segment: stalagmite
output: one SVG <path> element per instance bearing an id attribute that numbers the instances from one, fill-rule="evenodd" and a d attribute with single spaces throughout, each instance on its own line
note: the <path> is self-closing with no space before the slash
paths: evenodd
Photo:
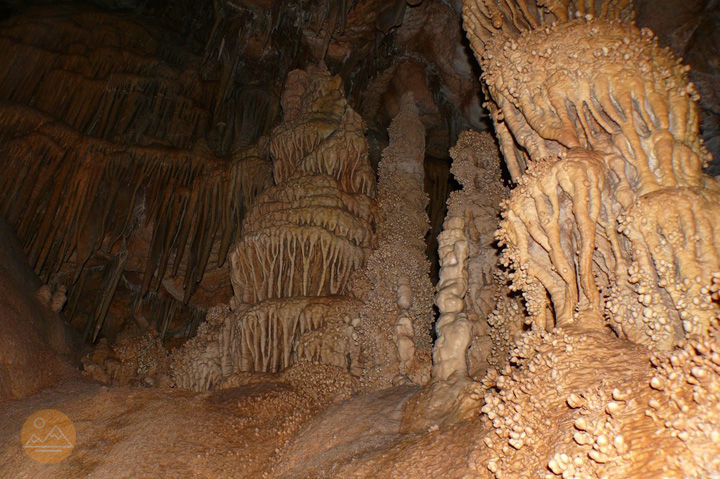
<path id="1" fill-rule="evenodd" d="M 282 99 L 284 120 L 273 132 L 270 147 L 276 185 L 257 198 L 257 203 L 242 225 L 243 237 L 231 253 L 232 279 L 238 301 L 253 303 L 275 298 L 336 295 L 345 293 L 351 272 L 363 266 L 374 244 L 373 217 L 374 176 L 367 160 L 367 145 L 364 139 L 361 118 L 350 109 L 340 93 L 340 79 L 315 68 L 308 72 L 296 71 L 291 74 Z"/>
<path id="2" fill-rule="evenodd" d="M 412 305 L 412 292 L 409 276 L 403 276 L 398 279 L 397 294 L 397 305 L 400 309 L 395 326 L 397 353 L 400 374 L 406 374 L 412 364 L 415 355 L 414 330 L 411 317 L 409 316 L 408 312 Z"/>
<path id="3" fill-rule="evenodd" d="M 341 80 L 320 67 L 309 66 L 307 70 L 296 70 L 289 75 L 282 99 L 283 120 L 272 132 L 269 148 L 276 184 L 259 195 L 242 223 L 242 238 L 230 251 L 231 278 L 234 292 L 230 309 L 216 308 L 193 340 L 173 357 L 173 378 L 178 386 L 200 390 L 219 387 L 240 372 L 279 372 L 302 360 L 340 367 L 356 375 L 361 373 L 359 348 L 356 331 L 360 302 L 346 296 L 353 272 L 363 267 L 375 244 L 375 179 L 368 161 L 362 120 L 348 105 L 342 94 Z"/>
<path id="4" fill-rule="evenodd" d="M 467 375 L 466 352 L 470 344 L 472 329 L 465 313 L 464 299 L 468 288 L 468 279 L 467 264 L 469 247 L 467 238 L 464 233 L 465 224 L 462 218 L 452 217 L 444 224 L 444 229 L 439 238 L 439 246 L 441 266 L 436 302 L 440 311 L 440 316 L 436 325 L 438 336 L 437 342 L 433 353 L 433 378 L 443 381 L 449 378 L 453 374 Z"/>
<path id="5" fill-rule="evenodd" d="M 495 243 L 495 232 L 501 204 L 508 194 L 502 183 L 501 160 L 494 139 L 487 133 L 480 134 L 469 131 L 461 134 L 456 145 L 451 150 L 453 161 L 451 172 L 463 187 L 462 191 L 454 192 L 448 202 L 448 214 L 445 220 L 451 232 L 454 221 L 463 220 L 463 232 L 468 248 L 465 267 L 467 278 L 466 292 L 462 296 L 464 305 L 463 311 L 472 328 L 466 366 L 459 363 L 456 370 L 461 372 L 465 367 L 472 378 L 480 379 L 490 365 L 497 367 L 503 364 L 509 348 L 522 325 L 517 302 L 509 297 L 505 290 L 498 263 L 498 253 Z M 438 284 L 437 303 L 442 315 L 444 311 L 440 306 L 442 290 Z M 438 377 L 448 377 L 451 373 L 438 371 Z M 439 354 L 440 345 L 438 341 L 435 350 Z M 447 270 L 452 271 L 452 262 Z"/>
<path id="6" fill-rule="evenodd" d="M 701 172 L 709 158 L 699 138 L 694 88 L 687 81 L 687 71 L 649 33 L 625 22 L 634 16 L 629 1 L 543 3 L 521 0 L 517 2 L 469 1 L 463 5 L 465 25 L 473 48 L 482 65 L 490 109 L 506 164 L 516 186 L 503 206 L 503 216 L 498 235 L 512 288 L 522 292 L 531 326 L 516 338 L 510 361 L 499 373 L 494 369 L 481 381 L 485 391 L 481 419 L 490 431 L 470 458 L 471 470 L 497 478 L 526 477 L 536 473 L 544 477 L 706 477 L 718 472 L 716 432 L 710 424 L 718 409 L 704 402 L 720 370 L 708 375 L 718 326 L 718 304 L 712 300 L 713 277 L 720 265 L 716 249 L 718 183 Z M 702 440 L 697 437 L 689 423 L 704 431 Z"/>
<path id="7" fill-rule="evenodd" d="M 67 301 L 66 290 L 65 286 L 60 286 L 56 292 L 52 296 L 50 303 L 51 310 L 56 313 L 61 311 L 65 305 Z"/>
<path id="8" fill-rule="evenodd" d="M 232 310 L 216 309 L 194 339 L 173 358 L 175 384 L 195 389 L 217 388 L 243 371 L 275 372 L 284 370 L 299 361 L 311 361 L 340 367 L 359 377 L 363 388 L 371 391 L 399 382 L 425 383 L 428 378 L 430 339 L 430 285 L 423 238 L 427 230 L 426 196 L 422 191 L 423 129 L 411 96 L 407 98 L 392 130 L 393 142 L 381 161 L 377 212 L 374 199 L 375 187 L 359 116 L 352 111 L 339 93 L 340 83 L 320 67 L 291 73 L 283 98 L 284 121 L 274 130 L 270 151 L 274 159 L 275 186 L 262 193 L 243 223 L 243 236 L 231 254 L 232 278 L 235 295 L 231 302 Z"/>
<path id="9" fill-rule="evenodd" d="M 478 413 L 481 385 L 472 379 L 481 378 L 491 364 L 496 365 L 502 364 L 510 342 L 508 336 L 522 319 L 510 307 L 514 302 L 499 292 L 497 263 L 498 259 L 494 246 L 494 229 L 498 219 L 500 202 L 506 195 L 500 176 L 500 160 L 492 136 L 475 132 L 464 132 L 451 152 L 453 159 L 452 172 L 463 187 L 462 191 L 453 192 L 448 202 L 448 212 L 439 238 L 440 274 L 435 301 L 440 314 L 435 326 L 437 337 L 433 349 L 432 382 L 409 401 L 402 424 L 403 431 L 417 431 L 458 422 Z M 492 314 L 501 314 L 508 325 L 491 322 Z"/>
<path id="10" fill-rule="evenodd" d="M 168 374 L 169 362 L 168 354 L 162 343 L 162 339 L 157 332 L 152 330 L 142 334 L 125 334 L 121 336 L 113 347 L 109 346 L 106 340 L 102 340 L 96 348 L 82 359 L 84 374 L 98 381 L 121 385 L 133 385 L 149 387 L 169 387 L 170 383 Z"/>
<path id="11" fill-rule="evenodd" d="M 53 294 L 52 290 L 50 286 L 45 284 L 40 287 L 36 293 L 37 298 L 43 305 L 50 306 L 52 300 Z"/>
<path id="12" fill-rule="evenodd" d="M 424 254 L 425 247 L 424 238 L 429 226 L 425 210 L 428 200 L 423 188 L 424 127 L 420 121 L 413 96 L 409 94 L 402 98 L 399 112 L 389 129 L 390 143 L 383 153 L 379 168 L 377 228 L 378 246 L 368 260 L 367 267 L 356 275 L 351 286 L 353 296 L 360 298 L 364 303 L 359 315 L 358 340 L 361 346 L 363 371 L 360 385 L 369 390 L 380 389 L 395 383 L 410 381 L 417 384 L 425 384 L 429 378 L 431 313 L 431 284 L 429 278 L 429 265 Z"/>
<path id="13" fill-rule="evenodd" d="M 719 151 L 720 19 L 717 0 L 105 0 L 70 3 L 17 1 L 0 3 L 0 277 L 0 477 L 170 477 L 442 479 L 720 479 L 720 177 L 710 152 Z M 66 414 L 76 429 L 65 437 L 74 449 L 56 465 L 40 464 L 35 451 L 62 436 L 41 428 L 50 423 L 49 407 Z"/>

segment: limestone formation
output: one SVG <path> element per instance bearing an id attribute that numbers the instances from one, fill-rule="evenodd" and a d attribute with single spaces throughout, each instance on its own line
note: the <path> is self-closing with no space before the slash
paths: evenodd
<path id="1" fill-rule="evenodd" d="M 466 376 L 482 377 L 490 363 L 502 362 L 511 341 L 500 337 L 509 334 L 500 324 L 488 324 L 499 300 L 503 304 L 512 302 L 501 289 L 501 280 L 494 234 L 499 217 L 500 203 L 507 194 L 501 182 L 500 160 L 494 141 L 490 135 L 464 132 L 451 152 L 453 158 L 452 173 L 463 186 L 463 191 L 454 192 L 448 202 L 448 209 L 443 232 L 439 237 L 441 261 L 440 279 L 436 301 L 440 314 L 436 327 L 438 336 L 434 352 L 434 378 L 444 380 L 457 373 Z M 503 319 L 509 323 L 520 316 L 507 309 L 502 312 Z"/>
<path id="2" fill-rule="evenodd" d="M 519 185 L 506 205 L 500 238 L 506 245 L 505 263 L 513 266 L 513 287 L 523 291 L 529 313 L 541 328 L 570 323 L 577 310 L 599 311 L 622 337 L 668 350 L 688 335 L 705 332 L 718 309 L 703 298 L 700 290 L 709 286 L 711 273 L 719 268 L 713 229 L 716 216 L 708 213 L 718 205 L 718 184 L 701 170 L 709 158 L 699 137 L 696 107 L 697 94 L 687 80 L 687 68 L 679 64 L 666 49 L 660 48 L 650 32 L 613 19 L 627 19 L 631 12 L 623 2 L 598 3 L 572 19 L 560 3 L 549 8 L 550 16 L 562 23 L 552 23 L 533 6 L 518 2 L 523 14 L 485 2 L 468 3 L 465 10 L 469 36 L 481 62 L 500 143 L 510 171 Z M 674 212 L 658 215 L 661 203 L 666 210 L 670 202 Z"/>
<path id="3" fill-rule="evenodd" d="M 382 161 L 376 212 L 374 175 L 367 159 L 367 145 L 362 135 L 363 123 L 341 96 L 339 80 L 317 66 L 291 73 L 283 99 L 284 121 L 273 131 L 271 145 L 276 185 L 261 194 L 243 222 L 243 237 L 230 254 L 234 294 L 230 309 L 215 309 L 195 338 L 173 357 L 173 378 L 179 386 L 195 389 L 216 388 L 239 372 L 281 372 L 300 360 L 341 367 L 359 378 L 364 389 L 377 389 L 399 381 L 426 382 L 429 376 L 430 290 L 428 264 L 423 254 L 427 220 L 424 210 L 428 199 L 422 191 L 422 126 L 417 122 L 412 97 L 406 99 L 395 126 L 391 131 L 394 137 Z"/>
<path id="4" fill-rule="evenodd" d="M 453 192 L 448 202 L 448 212 L 439 238 L 440 274 L 435 301 L 440 314 L 435 326 L 437 337 L 433 349 L 432 383 L 410 399 L 401 426 L 403 431 L 419 431 L 452 424 L 475 416 L 481 406 L 482 387 L 472 379 L 481 379 L 491 366 L 502 366 L 523 323 L 520 306 L 502 288 L 502 279 L 498 264 L 497 250 L 494 246 L 494 233 L 499 217 L 499 205 L 507 193 L 501 183 L 500 160 L 494 141 L 490 135 L 467 131 L 461 134 L 457 144 L 451 151 L 453 158 L 452 172 L 463 187 L 462 191 Z"/>
<path id="5" fill-rule="evenodd" d="M 243 222 L 241 240 L 233 247 L 230 257 L 234 295 L 231 302 L 232 310 L 216 308 L 196 338 L 174 357 L 173 376 L 177 385 L 198 390 L 214 388 L 238 372 L 279 372 L 303 360 L 340 367 L 358 375 L 360 360 L 355 330 L 358 322 L 353 315 L 360 303 L 346 296 L 352 272 L 364 266 L 375 244 L 375 178 L 368 162 L 361 118 L 346 104 L 340 80 L 318 66 L 291 72 L 282 100 L 284 121 L 273 130 L 270 151 L 276 184 L 261 194 Z"/>
<path id="6" fill-rule="evenodd" d="M 438 285 L 437 303 L 441 313 L 436 326 L 438 333 L 438 339 L 434 349 L 433 366 L 433 376 L 441 380 L 445 380 L 458 371 L 461 375 L 467 375 L 466 351 L 469 347 L 471 339 L 471 325 L 465 313 L 464 299 L 468 289 L 468 279 L 467 264 L 469 245 L 464 232 L 465 223 L 462 218 L 452 218 L 444 224 L 444 230 L 439 237 L 441 261 L 440 279 Z"/>
<path id="7" fill-rule="evenodd" d="M 599 477 L 710 477 L 717 472 L 717 445 L 712 441 L 717 435 L 717 428 L 713 421 L 717 414 L 717 402 L 710 398 L 716 389 L 717 367 L 711 362 L 718 332 L 714 328 L 708 337 L 691 341 L 674 352 L 649 357 L 646 349 L 608 334 L 573 325 L 567 328 L 557 328 L 551 333 L 539 331 L 525 337 L 516 350 L 512 361 L 519 369 L 508 368 L 491 382 L 499 390 L 486 393 L 483 420 L 489 423 L 494 432 L 485 436 L 471 459 L 472 466 L 481 476 L 486 469 L 495 477 Z M 594 373 L 597 362 L 603 364 L 602 380 Z M 548 424 L 561 424 L 569 426 L 547 431 Z M 589 325 L 593 319 L 585 318 Z"/>
<path id="8" fill-rule="evenodd" d="M 397 296 L 397 305 L 401 311 L 398 316 L 395 326 L 395 337 L 397 349 L 397 356 L 399 363 L 399 370 L 401 374 L 407 373 L 412 364 L 416 351 L 414 338 L 415 336 L 412 320 L 408 313 L 412 305 L 412 292 L 409 276 L 403 276 L 398 279 Z"/>
<path id="9" fill-rule="evenodd" d="M 720 265 L 715 251 L 718 183 L 701 172 L 709 157 L 699 137 L 695 93 L 686 71 L 648 32 L 625 22 L 633 16 L 629 2 L 550 2 L 465 2 L 464 15 L 470 41 L 481 63 L 491 112 L 503 155 L 516 186 L 503 206 L 503 218 L 498 235 L 512 288 L 522 292 L 532 328 L 517 339 L 509 364 L 498 374 L 493 369 L 481 382 L 486 391 L 481 416 L 491 431 L 472 455 L 470 468 L 481 475 L 489 471 L 493 477 L 708 477 L 717 473 L 717 445 L 712 442 L 716 401 L 706 402 L 717 376 L 709 373 L 719 308 L 712 298 L 715 273 Z M 693 431 L 704 430 L 702 441 Z"/>
<path id="10" fill-rule="evenodd" d="M 169 314 L 177 310 L 191 310 L 194 318 L 226 295 L 215 283 L 226 282 L 227 273 L 221 270 L 229 248 L 238 238 L 240 222 L 255 196 L 270 184 L 271 172 L 261 145 L 234 151 L 231 158 L 221 158 L 208 145 L 215 85 L 200 78 L 198 59 L 187 51 L 169 49 L 155 28 L 132 16 L 88 11 L 69 5 L 54 8 L 36 7 L 3 23 L 0 60 L 6 68 L 1 76 L 0 144 L 6 172 L 0 181 L 0 212 L 14 228 L 34 269 L 43 281 L 65 287 L 68 303 L 63 314 L 93 342 L 102 333 L 111 339 L 129 324 L 120 312 L 140 289 L 142 311 L 159 331 L 165 322 L 180 330 L 190 329 L 182 316 Z M 246 115 L 254 108 L 248 100 Z M 168 300 L 179 304 L 167 309 Z"/>
<path id="11" fill-rule="evenodd" d="M 315 68 L 307 72 L 297 71 L 290 75 L 282 100 L 284 120 L 273 132 L 270 147 L 276 185 L 259 197 L 255 206 L 244 222 L 242 239 L 234 248 L 231 258 L 233 285 L 237 302 L 255 303 L 275 298 L 338 295 L 345 293 L 351 272 L 363 266 L 373 245 L 373 216 L 374 176 L 367 160 L 367 145 L 363 137 L 362 119 L 346 105 L 338 78 Z"/>
<path id="12" fill-rule="evenodd" d="M 364 302 L 359 314 L 358 340 L 361 346 L 363 371 L 361 384 L 368 389 L 373 390 L 408 381 L 422 385 L 429 380 L 431 312 L 432 291 L 429 276 L 429 266 L 424 254 L 424 237 L 428 230 L 428 219 L 425 210 L 428 201 L 423 189 L 423 160 L 424 130 L 419 120 L 414 98 L 409 94 L 402 99 L 400 110 L 389 128 L 390 144 L 384 151 L 379 167 L 377 228 L 378 246 L 368 260 L 367 266 L 356 274 L 352 286 L 352 295 Z"/>
<path id="13" fill-rule="evenodd" d="M 61 285 L 53 295 L 50 302 L 50 307 L 53 312 L 58 313 L 62 310 L 65 305 L 67 301 L 66 290 L 65 286 Z"/>
<path id="14" fill-rule="evenodd" d="M 157 331 L 150 330 L 141 334 L 127 332 L 121 335 L 112 347 L 104 337 L 91 352 L 82 359 L 83 373 L 97 381 L 110 384 L 165 388 L 171 385 L 169 377 L 169 356 Z"/>
<path id="15" fill-rule="evenodd" d="M 496 479 L 720 478 L 720 183 L 706 172 L 716 171 L 720 34 L 717 0 L 96 0 L 74 4 L 26 0 L 0 3 L 0 191 L 0 444 L 0 477 L 261 477 L 269 479 L 393 478 Z M 65 412 L 75 424 L 74 451 L 58 464 L 34 462 L 30 445 L 51 437 L 34 418 L 49 407 Z"/>

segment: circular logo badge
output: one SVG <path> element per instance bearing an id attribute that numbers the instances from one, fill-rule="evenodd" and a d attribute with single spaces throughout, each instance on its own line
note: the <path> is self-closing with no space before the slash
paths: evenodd
<path id="1" fill-rule="evenodd" d="M 59 411 L 51 409 L 44 409 L 36 412 L 25 421 L 21 433 L 21 444 L 29 457 L 38 462 L 45 464 L 52 464 L 60 462 L 70 455 L 75 445 L 76 435 L 75 427 L 69 417 Z"/>

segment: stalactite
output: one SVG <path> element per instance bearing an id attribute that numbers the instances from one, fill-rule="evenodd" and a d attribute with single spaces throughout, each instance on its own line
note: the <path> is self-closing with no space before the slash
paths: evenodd
<path id="1" fill-rule="evenodd" d="M 69 7 L 67 13 L 39 8 L 27 14 L 12 18 L 3 24 L 0 42 L 0 60 L 6 67 L 5 74 L 0 77 L 0 99 L 30 105 L 67 123 L 84 134 L 113 141 L 145 145 L 161 143 L 181 148 L 189 148 L 207 132 L 213 88 L 202 84 L 195 71 L 157 60 L 162 51 L 159 42 L 147 27 L 125 16 L 81 13 Z M 36 37 L 28 36 L 27 28 L 40 28 L 47 33 Z M 181 63 L 191 63 L 187 55 Z M 83 45 L 82 51 L 78 51 L 77 45 Z"/>
<path id="2" fill-rule="evenodd" d="M 211 309 L 207 323 L 201 326 L 198 336 L 192 340 L 176 354 L 173 362 L 174 380 L 178 386 L 196 390 L 209 389 L 225 381 L 232 381 L 232 375 L 244 372 L 278 372 L 301 360 L 330 364 L 354 371 L 357 365 L 359 355 L 353 338 L 355 321 L 347 319 L 347 313 L 358 308 L 359 302 L 350 298 L 328 296 L 302 297 L 276 299 L 240 307 L 232 312 L 222 308 Z M 348 365 L 348 357 L 353 359 Z"/>
<path id="3" fill-rule="evenodd" d="M 326 175 L 304 175 L 283 184 L 283 188 L 271 189 L 258 197 L 257 205 L 247 217 L 243 227 L 244 234 L 233 258 L 233 280 L 236 291 L 243 291 L 242 299 L 247 302 L 256 302 L 271 298 L 344 293 L 350 272 L 363 265 L 373 244 L 374 235 L 367 217 L 372 214 L 372 201 L 365 195 L 343 193 L 336 181 Z"/>
<path id="4" fill-rule="evenodd" d="M 256 88 L 246 88 L 240 92 L 238 101 L 240 112 L 234 120 L 235 134 L 234 133 L 235 148 L 246 148 L 251 146 L 273 126 L 279 111 L 279 102 L 277 97 L 264 89 Z"/>
<path id="5" fill-rule="evenodd" d="M 200 295 L 199 307 L 210 304 L 208 294 L 225 295 L 213 283 L 239 233 L 244 214 L 256 196 L 272 182 L 266 139 L 260 139 L 276 119 L 277 100 L 271 90 L 247 89 L 232 99 L 243 101 L 237 111 L 220 112 L 231 116 L 225 136 L 227 159 L 218 158 L 211 140 L 218 84 L 213 78 L 201 78 L 200 59 L 185 49 L 174 46 L 167 34 L 139 17 L 124 13 L 109 13 L 71 5 L 33 6 L 5 20 L 0 28 L 0 60 L 7 67 L 0 76 L 0 125 L 0 145 L 8 174 L 1 179 L 0 211 L 13 225 L 37 274 L 50 283 L 61 277 L 71 299 L 64 314 L 93 340 L 99 336 L 107 310 L 115 312 L 112 284 L 102 286 L 98 270 L 107 267 L 107 259 L 127 251 L 127 263 L 113 274 L 116 285 L 121 277 L 139 284 L 144 295 L 154 294 L 166 285 L 169 298 L 187 304 Z M 79 300 L 80 296 L 94 298 L 97 288 L 104 288 L 96 302 Z"/>
<path id="6" fill-rule="evenodd" d="M 123 251 L 111 259 L 108 266 L 99 297 L 100 297 L 95 314 L 88 321 L 85 331 L 85 341 L 89 339 L 94 343 L 97 339 L 100 332 L 111 301 L 114 296 L 124 268 L 127 258 L 127 251 Z"/>
<path id="7" fill-rule="evenodd" d="M 165 275 L 183 274 L 185 281 L 184 302 L 188 301 L 195 285 L 202 279 L 212 245 L 224 239 L 229 244 L 238 232 L 227 226 L 243 216 L 248 204 L 271 181 L 269 165 L 256 156 L 238 157 L 230 161 L 212 160 L 188 151 L 161 148 L 129 147 L 83 136 L 35 111 L 15 105 L 4 105 L 0 110 L 0 121 L 3 127 L 2 149 L 8 173 L 1 185 L 7 193 L 0 198 L 0 209 L 16 229 L 38 274 L 45 279 L 60 271 L 66 263 L 74 264 L 76 279 L 90 258 L 100 252 L 111 255 L 136 229 L 140 207 L 146 224 L 152 226 L 152 235 L 145 265 L 143 289 L 157 291 Z M 31 168 L 27 158 L 36 158 L 37 167 Z M 223 263 L 227 250 L 219 254 L 218 263 Z M 172 272 L 167 269 L 172 260 Z"/>
<path id="8" fill-rule="evenodd" d="M 316 359 L 321 362 L 347 368 L 347 351 L 341 351 L 337 360 L 331 362 L 320 356 L 329 349 L 330 344 L 318 344 L 316 348 L 311 348 L 310 333 L 327 328 L 331 325 L 342 325 L 345 312 L 357 307 L 357 302 L 350 299 L 319 296 L 268 301 L 254 306 L 236 317 L 241 319 L 231 324 L 228 342 L 231 346 L 230 353 L 234 371 L 250 371 L 277 372 L 285 369 L 300 359 L 309 360 Z M 352 341 L 352 331 L 342 336 Z"/>

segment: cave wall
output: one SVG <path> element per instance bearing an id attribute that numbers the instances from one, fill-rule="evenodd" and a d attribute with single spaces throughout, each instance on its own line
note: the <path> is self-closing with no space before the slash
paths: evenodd
<path id="1" fill-rule="evenodd" d="M 247 134 L 240 123 L 256 121 L 254 113 L 268 107 L 256 96 L 246 95 L 246 107 L 238 113 L 237 125 L 213 114 L 218 81 L 202 77 L 200 57 L 177 45 L 174 35 L 151 25 L 146 19 L 123 13 L 109 13 L 66 4 L 60 8 L 35 6 L 3 23 L 4 62 L 8 67 L 3 75 L 2 148 L 7 165 L 1 211 L 19 235 L 32 266 L 44 280 L 67 289 L 70 299 L 64 315 L 92 343 L 102 335 L 112 340 L 125 329 L 152 327 L 169 340 L 193 335 L 208 306 L 227 299 L 231 292 L 228 271 L 222 268 L 229 248 L 239 233 L 239 224 L 252 199 L 271 182 L 271 169 L 265 153 L 256 148 L 234 149 L 231 156 L 218 157 L 228 137 L 222 125 L 237 126 L 237 137 Z"/>
<path id="2" fill-rule="evenodd" d="M 63 291 L 53 291 L 39 280 L 28 265 L 18 241 L 8 224 L 0 219 L 0 244 L 4 245 L 0 253 L 0 402 L 10 399 L 20 399 L 70 376 L 78 342 L 72 331 L 62 322 L 57 312 L 66 299 Z"/>

